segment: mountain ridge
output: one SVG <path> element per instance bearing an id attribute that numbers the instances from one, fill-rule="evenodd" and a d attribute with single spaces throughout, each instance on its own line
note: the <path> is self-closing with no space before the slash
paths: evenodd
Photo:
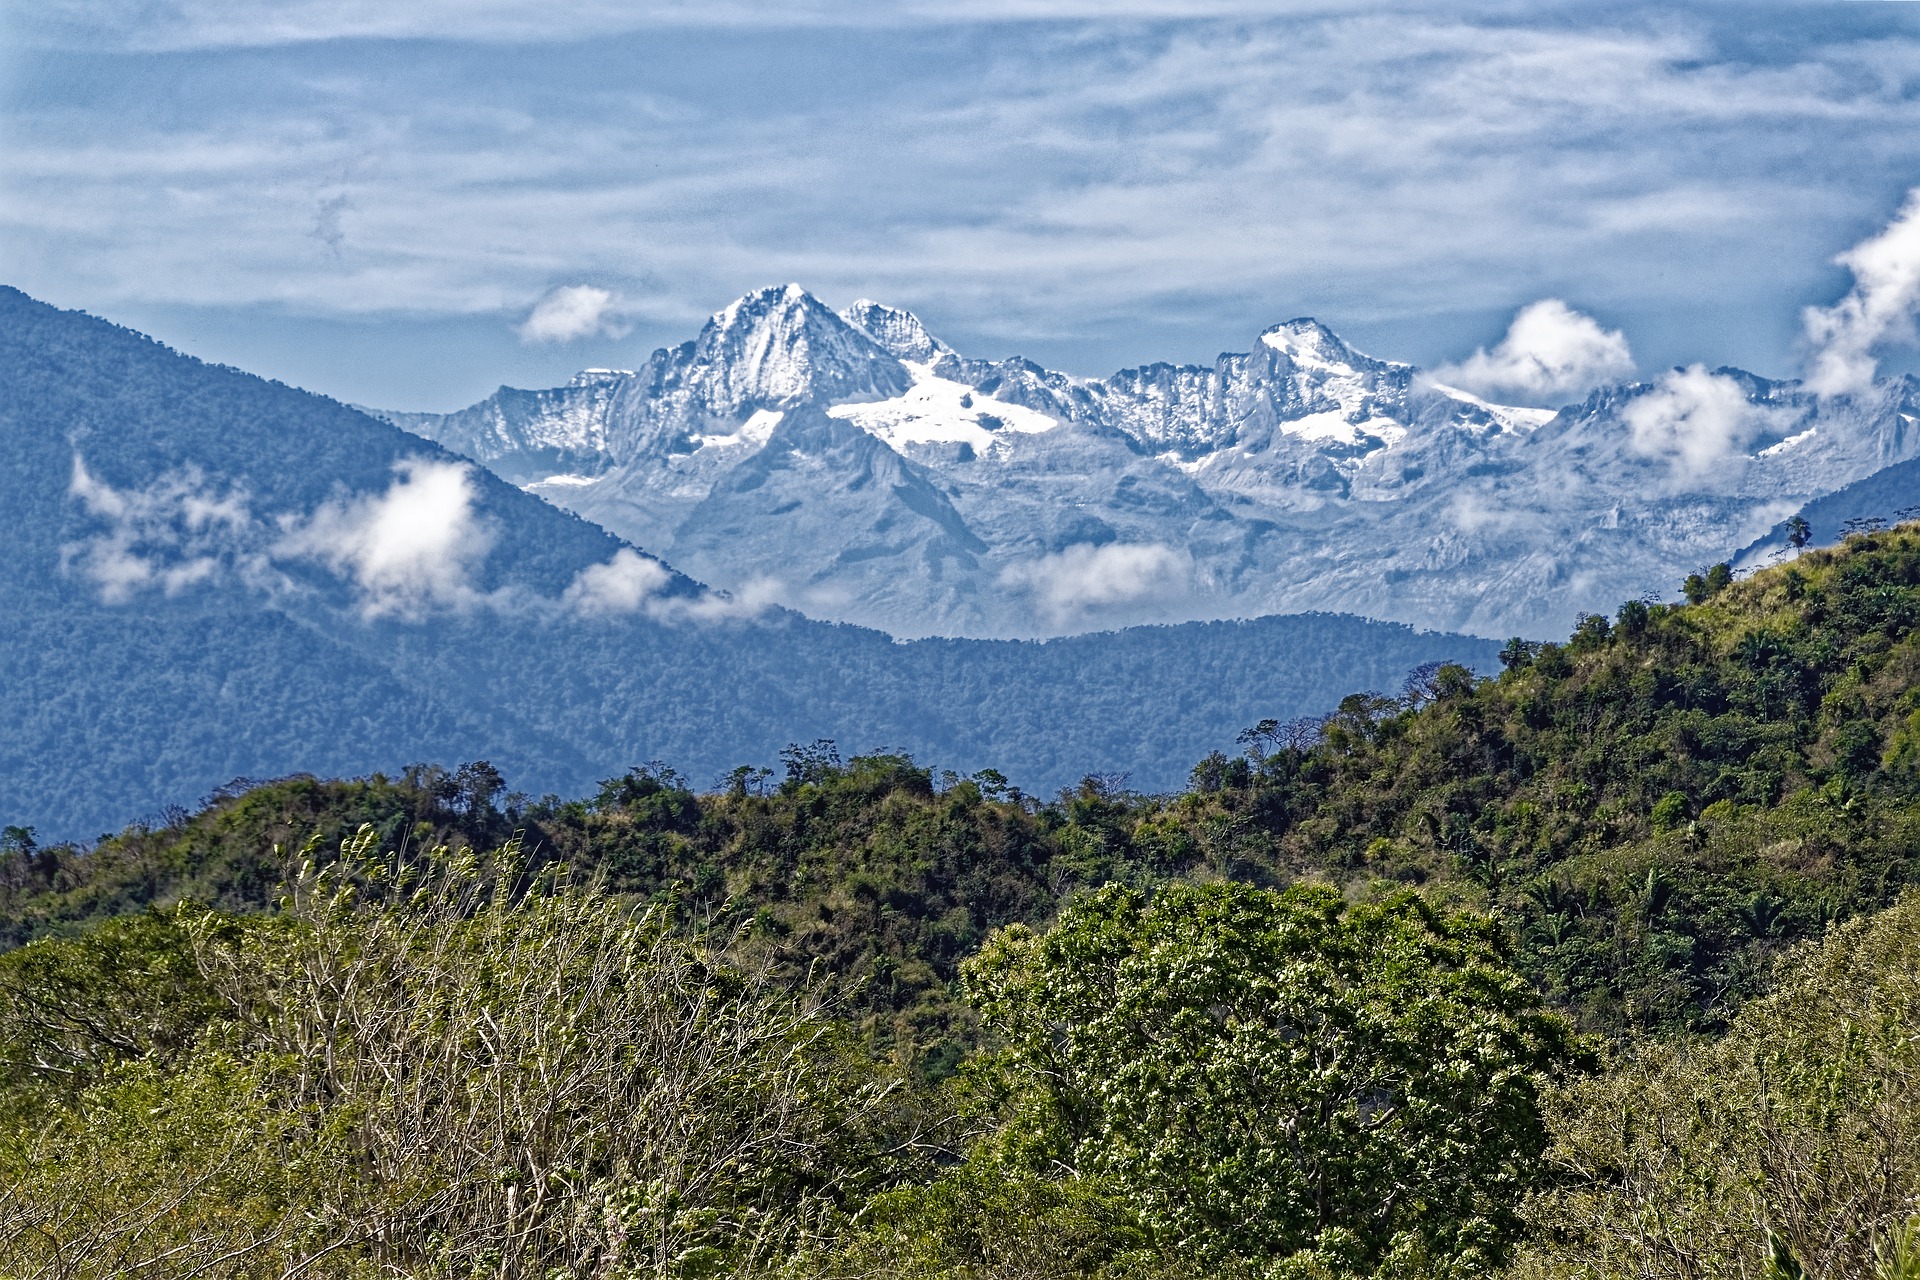
<path id="1" fill-rule="evenodd" d="M 1396 688 L 1409 667 L 1449 659 L 1489 667 L 1495 646 L 1479 640 L 1325 615 L 1122 631 L 1049 642 L 937 640 L 903 644 L 880 632 L 806 618 L 743 593 L 722 594 L 433 444 L 336 402 L 182 355 L 130 330 L 0 289 L 0 499 L 12 517 L 0 531 L 0 601 L 10 628 L 0 651 L 0 819 L 60 839 L 119 827 L 130 815 L 194 801 L 237 776 L 364 775 L 413 763 L 489 759 L 528 790 L 578 795 L 639 760 L 667 760 L 703 783 L 739 765 L 773 765 L 785 745 L 832 737 L 851 752 L 884 746 L 963 772 L 992 766 L 1033 792 L 1070 785 L 1086 773 L 1126 774 L 1147 791 L 1176 787 L 1194 761 L 1260 718 L 1322 713 L 1355 688 Z M 829 436 L 868 454 L 875 488 L 912 477 L 870 434 L 802 405 L 786 437 L 803 456 Z"/>
<path id="2" fill-rule="evenodd" d="M 463 452 L 543 496 L 728 589 L 752 588 L 810 615 L 875 627 L 898 636 L 1040 637 L 1136 624 L 1323 610 L 1491 637 L 1555 634 L 1623 597 L 1665 593 L 1685 574 L 1737 552 L 1802 504 L 1920 454 L 1913 422 L 1920 384 L 1890 379 L 1865 396 L 1834 398 L 1735 369 L 1686 368 L 1599 389 L 1557 409 L 1496 403 L 1398 362 L 1366 355 L 1308 316 L 1267 327 L 1244 352 L 1222 352 L 1212 365 L 1151 363 L 1096 379 L 1055 372 L 1023 358 L 973 359 L 938 341 L 912 313 L 864 299 L 836 313 L 794 284 L 753 292 L 715 315 L 695 340 L 659 351 L 611 392 L 557 389 L 519 412 L 555 424 L 598 417 L 607 446 L 572 469 L 537 474 L 533 450 L 498 449 L 471 434 L 480 405 L 453 415 L 386 414 L 387 420 Z M 773 443 L 780 417 L 805 403 L 863 429 L 899 458 L 908 493 L 937 492 L 963 525 L 971 561 L 930 553 L 924 538 L 872 539 L 872 530 L 910 527 L 917 515 L 891 487 L 828 483 L 769 507 L 719 540 L 706 502 Z M 736 387 L 731 397 L 690 399 L 674 387 Z M 727 365 L 734 348 L 757 353 L 742 372 Z"/>

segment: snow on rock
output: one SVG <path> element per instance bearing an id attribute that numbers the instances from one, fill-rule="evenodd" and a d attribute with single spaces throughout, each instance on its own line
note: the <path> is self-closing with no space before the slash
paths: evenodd
<path id="1" fill-rule="evenodd" d="M 952 353 L 951 349 L 930 334 L 913 313 L 861 298 L 839 313 L 846 322 L 863 332 L 891 354 L 902 361 L 928 363 Z"/>
<path id="2" fill-rule="evenodd" d="M 1557 416 L 1558 410 L 1493 404 L 1467 391 L 1429 380 L 1426 384 L 1437 392 L 1477 411 L 1483 416 L 1488 426 L 1504 431 L 1529 431 L 1545 425 Z"/>
<path id="3" fill-rule="evenodd" d="M 1773 457 L 1783 454 L 1814 437 L 1818 431 L 1818 427 L 1810 427 L 1800 432 L 1759 450 L 1758 457 Z"/>
<path id="4" fill-rule="evenodd" d="M 773 432 L 784 416 L 784 410 L 759 409 L 753 413 L 732 432 L 710 435 L 695 435 L 689 438 L 697 448 L 757 448 L 765 445 Z"/>
<path id="5" fill-rule="evenodd" d="M 613 406 L 623 386 L 634 377 L 622 371 L 585 370 L 564 387 L 532 391 L 502 387 L 491 397 L 467 409 L 448 415 L 390 412 L 381 415 L 395 425 L 434 440 L 489 467 L 508 480 L 524 484 L 535 477 L 557 471 L 595 471 L 605 464 Z"/>
<path id="6" fill-rule="evenodd" d="M 1330 441 L 1348 445 L 1372 444 L 1382 446 L 1397 442 L 1406 436 L 1406 428 L 1391 418 L 1370 417 L 1358 422 L 1352 420 L 1351 411 L 1332 410 L 1309 414 L 1282 422 L 1278 428 L 1285 434 L 1309 441 Z"/>
<path id="7" fill-rule="evenodd" d="M 784 403 L 812 397 L 827 389 L 834 396 L 878 394 L 896 389 L 899 380 L 884 351 L 796 284 L 747 295 L 713 317 L 696 347 L 695 360 L 713 392 L 709 402 L 716 408 L 737 409 L 747 405 Z"/>
<path id="8" fill-rule="evenodd" d="M 455 415 L 386 414 L 396 424 L 434 439 L 724 589 L 771 591 L 805 611 L 910 635 L 1033 636 L 1145 622 L 1325 609 L 1492 636 L 1563 634 L 1577 614 L 1657 591 L 1759 537 L 1797 506 L 1920 454 L 1916 383 L 1884 383 L 1873 395 L 1819 399 L 1800 387 L 1729 369 L 1697 374 L 1714 404 L 1647 423 L 1676 393 L 1663 383 L 1606 387 L 1561 410 L 1505 406 L 1356 350 L 1313 319 L 1288 320 L 1208 365 L 1149 364 L 1097 379 L 1070 376 L 1022 359 L 969 359 L 933 337 L 912 313 L 864 299 L 837 313 L 795 284 L 752 292 L 716 313 L 690 342 L 657 351 L 636 370 L 586 370 L 562 389 L 500 392 Z M 1163 547 L 1181 569 L 1136 592 L 1125 579 L 1146 561 L 1110 548 Z M 1049 566 L 1042 608 L 1034 566 Z M 1100 590 L 1073 585 L 1097 570 Z"/>

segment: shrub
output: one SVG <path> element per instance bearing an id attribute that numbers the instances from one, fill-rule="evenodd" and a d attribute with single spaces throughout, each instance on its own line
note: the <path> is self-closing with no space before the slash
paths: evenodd
<path id="1" fill-rule="evenodd" d="M 1775 992 L 1743 1009 L 1719 1042 L 1651 1042 L 1615 1073 L 1566 1086 L 1551 1095 L 1552 1160 L 1564 1181 L 1528 1210 L 1544 1241 L 1521 1275 L 1660 1278 L 1751 1274 L 1763 1266 L 1770 1236 L 1812 1277 L 1873 1276 L 1873 1252 L 1894 1250 L 1903 1223 L 1920 1208 L 1920 893 L 1909 893 L 1890 909 L 1843 925 L 1782 958 Z"/>
<path id="2" fill-rule="evenodd" d="M 370 828 L 348 843 L 338 864 L 297 878 L 276 927 L 199 930 L 192 956 L 200 986 L 221 1009 L 177 1063 L 152 1054 L 126 1062 L 76 1100 L 0 1133 L 0 1275 L 346 1273 L 364 1265 L 382 1273 L 538 1277 L 553 1271 L 658 1276 L 730 1274 L 789 1253 L 909 1165 L 918 1149 L 900 1089 L 845 1046 L 819 989 L 790 990 L 723 938 L 688 935 L 661 905 L 641 912 L 602 895 L 574 892 L 555 875 L 527 878 L 512 845 L 490 858 L 443 848 L 409 861 L 376 857 Z"/>

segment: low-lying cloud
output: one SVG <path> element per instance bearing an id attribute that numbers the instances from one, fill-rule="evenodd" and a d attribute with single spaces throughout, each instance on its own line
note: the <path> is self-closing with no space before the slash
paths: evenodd
<path id="1" fill-rule="evenodd" d="M 1782 413 L 1752 403 L 1741 383 L 1728 376 L 1708 371 L 1702 363 L 1662 374 L 1651 390 L 1633 399 L 1621 412 L 1630 431 L 1632 448 L 1644 457 L 1668 460 L 1676 482 L 1704 477 L 1712 468 L 1744 454 L 1759 436 L 1778 427 Z"/>
<path id="2" fill-rule="evenodd" d="M 93 533 L 63 547 L 65 570 L 93 584 L 102 603 L 120 605 L 154 589 L 173 597 L 193 587 L 234 584 L 280 596 L 299 590 L 289 569 L 315 564 L 351 586 L 362 617 L 420 621 L 431 614 L 484 609 L 503 614 L 557 612 L 585 619 L 642 615 L 655 621 L 705 623 L 754 618 L 778 601 L 777 583 L 759 579 L 734 592 L 673 590 L 675 575 L 663 562 L 622 546 L 607 561 L 582 568 L 557 597 L 510 587 L 484 592 L 475 582 L 497 538 L 480 511 L 474 468 L 465 463 L 415 458 L 397 463 L 393 480 L 382 490 L 339 497 L 310 512 L 257 516 L 244 488 L 216 485 L 195 467 L 168 473 L 144 487 L 117 488 L 96 477 L 76 454 L 69 491 L 98 526 Z"/>
<path id="3" fill-rule="evenodd" d="M 255 515 L 249 495 L 241 487 L 219 487 L 195 467 L 165 474 L 144 487 L 118 488 L 96 477 L 76 454 L 69 491 L 100 527 L 94 533 L 64 547 L 66 568 L 96 585 L 102 603 L 120 604 L 151 588 L 173 596 L 192 586 L 232 582 L 277 593 L 294 589 L 284 569 L 302 561 L 320 564 L 354 587 L 363 615 L 417 617 L 435 608 L 468 608 L 485 603 L 470 577 L 492 546 L 492 534 L 478 514 L 471 466 L 459 463 L 411 458 L 395 466 L 396 478 L 382 491 L 342 497 L 306 514 Z"/>
<path id="4" fill-rule="evenodd" d="M 1802 314 L 1811 354 L 1806 386 L 1822 395 L 1858 394 L 1871 389 L 1877 369 L 1874 349 L 1888 342 L 1916 342 L 1915 317 L 1920 310 L 1920 187 L 1910 192 L 1904 206 L 1884 230 L 1834 259 L 1853 273 L 1855 283 L 1850 292 L 1832 307 L 1808 307 Z"/>
<path id="5" fill-rule="evenodd" d="M 1553 297 L 1529 305 L 1516 314 L 1503 340 L 1492 349 L 1480 348 L 1459 364 L 1439 367 L 1433 375 L 1436 380 L 1487 397 L 1539 402 L 1576 398 L 1595 387 L 1630 377 L 1635 367 L 1627 339 L 1620 331 L 1604 329 L 1597 321 Z"/>
<path id="6" fill-rule="evenodd" d="M 730 592 L 707 589 L 696 595 L 667 597 L 658 603 L 651 616 L 663 621 L 720 622 L 755 618 L 781 602 L 782 588 L 775 579 L 757 576 Z"/>
<path id="7" fill-rule="evenodd" d="M 1536 509 L 1512 504 L 1498 490 L 1462 488 L 1455 491 L 1449 498 L 1445 508 L 1448 520 L 1456 530 L 1467 535 L 1484 533 L 1499 535 L 1518 533 L 1529 536 L 1538 536 L 1545 528 L 1542 513 Z"/>
<path id="8" fill-rule="evenodd" d="M 1002 585 L 1028 591 L 1048 619 L 1055 625 L 1063 625 L 1087 613 L 1176 595 L 1186 587 L 1190 569 L 1189 556 L 1163 544 L 1077 544 L 1040 558 L 1010 566 L 999 575 Z"/>
<path id="9" fill-rule="evenodd" d="M 566 611 L 583 618 L 602 618 L 641 614 L 657 621 L 713 622 L 755 617 L 777 602 L 778 586 L 770 578 L 751 581 L 735 594 L 706 590 L 693 594 L 671 591 L 674 574 L 663 562 L 622 547 L 607 561 L 579 570 L 558 601 Z"/>
<path id="10" fill-rule="evenodd" d="M 603 616 L 637 612 L 651 603 L 657 605 L 659 593 L 671 582 L 672 574 L 661 562 L 642 556 L 629 548 L 621 548 L 606 562 L 581 570 L 563 593 L 562 602 L 570 610 L 583 616 Z"/>
<path id="11" fill-rule="evenodd" d="M 396 464 L 396 479 L 386 490 L 327 503 L 304 519 L 282 519 L 282 535 L 273 547 L 277 558 L 317 560 L 358 586 L 364 615 L 413 617 L 433 608 L 469 608 L 481 602 L 470 576 L 492 547 L 493 533 L 476 512 L 472 467 L 461 463 L 412 459 Z"/>
<path id="12" fill-rule="evenodd" d="M 632 328 L 620 299 L 611 289 L 582 284 L 556 287 L 541 298 L 517 330 L 524 343 L 563 343 L 593 336 L 621 337 Z"/>
<path id="13" fill-rule="evenodd" d="M 215 488 L 196 467 L 170 473 L 143 489 L 118 489 L 94 476 L 76 454 L 68 491 L 105 529 L 63 549 L 66 568 L 95 584 L 103 603 L 122 604 L 144 590 L 159 589 L 169 596 L 238 572 L 257 573 L 262 561 L 251 550 L 258 533 L 244 490 Z"/>

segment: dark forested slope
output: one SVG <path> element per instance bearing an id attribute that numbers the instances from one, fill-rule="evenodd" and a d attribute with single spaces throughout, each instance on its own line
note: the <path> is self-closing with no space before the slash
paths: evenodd
<path id="1" fill-rule="evenodd" d="M 779 773 L 742 766 L 704 795 L 664 766 L 635 767 L 578 800 L 521 797 L 486 763 L 343 781 L 291 778 L 236 788 L 85 850 L 0 832 L 0 1228 L 0 1269 L 253 1275 L 447 1272 L 540 1276 L 582 1257 L 620 1260 L 637 1274 L 1153 1280 L 1286 1275 L 1345 1280 L 1739 1275 L 1912 1276 L 1920 1262 L 1920 977 L 1920 527 L 1904 525 L 1736 582 L 1724 567 L 1686 584 L 1694 603 L 1585 618 L 1565 645 L 1510 644 L 1493 679 L 1440 664 L 1414 673 L 1397 696 L 1353 694 L 1329 717 L 1256 723 L 1237 754 L 1202 757 L 1183 795 L 1145 797 L 1097 779 L 1037 800 L 988 770 L 964 779 L 889 753 L 844 758 L 825 741 L 786 749 Z"/>
<path id="2" fill-rule="evenodd" d="M 1250 863 L 1308 870 L 1358 884 L 1376 880 L 1435 884 L 1505 912 L 1538 978 L 1558 999 L 1602 1026 L 1711 1025 L 1764 975 L 1769 956 L 1791 940 L 1816 936 L 1833 919 L 1885 903 L 1920 873 L 1920 525 L 1905 525 L 1733 582 L 1723 569 L 1687 584 L 1699 603 L 1675 607 L 1628 602 L 1614 619 L 1588 616 L 1566 644 L 1508 646 L 1500 678 L 1480 682 L 1442 671 L 1408 704 L 1353 697 L 1303 745 L 1275 725 L 1248 762 L 1209 760 L 1195 773 L 1203 792 L 1179 801 L 1183 823 Z"/>

